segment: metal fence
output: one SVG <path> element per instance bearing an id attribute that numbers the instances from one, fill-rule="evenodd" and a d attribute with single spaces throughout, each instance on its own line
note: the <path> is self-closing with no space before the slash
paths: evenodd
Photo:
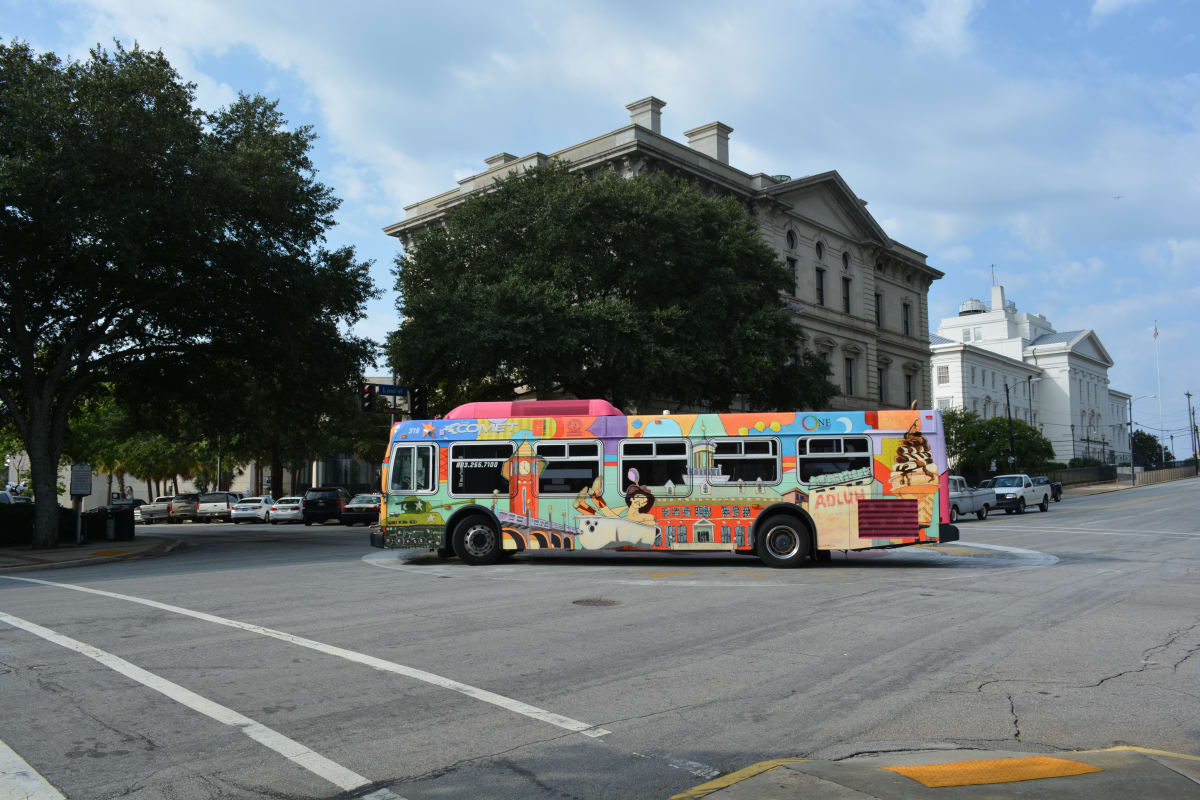
<path id="1" fill-rule="evenodd" d="M 1194 465 L 1188 465 L 1156 470 L 1149 470 L 1135 473 L 1134 486 L 1149 485 L 1196 476 L 1196 469 Z"/>
<path id="2" fill-rule="evenodd" d="M 1047 474 L 1051 481 L 1060 481 L 1064 486 L 1091 483 L 1111 482 L 1117 480 L 1117 469 L 1113 466 L 1092 466 L 1088 467 L 1080 467 L 1051 470 Z"/>

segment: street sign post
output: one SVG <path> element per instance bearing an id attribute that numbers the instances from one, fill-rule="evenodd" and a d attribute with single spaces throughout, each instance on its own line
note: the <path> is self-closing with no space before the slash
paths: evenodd
<path id="1" fill-rule="evenodd" d="M 71 467 L 70 494 L 74 502 L 76 514 L 76 544 L 82 544 L 81 517 L 81 508 L 82 498 L 92 494 L 92 470 L 89 464 L 73 464 Z"/>

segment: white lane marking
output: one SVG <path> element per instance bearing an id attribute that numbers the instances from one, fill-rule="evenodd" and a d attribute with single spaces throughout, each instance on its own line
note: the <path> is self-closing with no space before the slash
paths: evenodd
<path id="1" fill-rule="evenodd" d="M 661 759 L 673 768 L 679 769 L 706 780 L 710 780 L 721 775 L 722 771 L 708 765 L 666 754 L 643 754 L 636 752 L 631 752 L 632 756 L 649 760 Z"/>
<path id="2" fill-rule="evenodd" d="M 956 544 L 977 548 L 1007 553 L 1020 557 L 1023 562 L 1028 562 L 1027 566 L 1048 566 L 1058 563 L 1059 558 L 1049 554 L 1023 548 L 961 541 Z"/>
<path id="3" fill-rule="evenodd" d="M 0 800 L 66 800 L 65 796 L 52 786 L 48 781 L 2 740 L 0 740 Z"/>
<path id="4" fill-rule="evenodd" d="M 166 679 L 145 670 L 117 656 L 34 623 L 0 611 L 0 621 L 88 657 L 121 674 L 173 700 L 218 722 L 239 729 L 246 735 L 342 790 L 348 791 L 370 785 L 371 781 L 310 749 L 302 744 L 235 711 L 210 700 Z M 404 800 L 388 790 L 378 790 L 387 792 L 381 798 Z"/>
<path id="5" fill-rule="evenodd" d="M 595 738 L 608 735 L 611 731 L 530 705 L 520 701 L 428 672 L 361 653 L 257 625 L 238 621 L 151 600 L 77 585 L 13 576 L 0 576 L 1 578 L 78 591 L 127 601 L 187 616 L 220 625 L 252 632 L 371 667 L 378 670 L 401 675 L 454 691 L 528 717 L 574 732 Z"/>
<path id="6" fill-rule="evenodd" d="M 1110 529 L 1103 531 L 1096 531 L 1073 527 L 1029 526 L 987 525 L 988 530 L 999 530 L 1045 532 L 1067 532 L 1094 535 L 1127 535 L 1148 537 L 1157 535 L 1166 536 L 1175 536 L 1191 538 L 1200 537 L 1200 532 L 1174 532 L 1153 530 L 1149 531 L 1136 531 L 1129 529 Z"/>

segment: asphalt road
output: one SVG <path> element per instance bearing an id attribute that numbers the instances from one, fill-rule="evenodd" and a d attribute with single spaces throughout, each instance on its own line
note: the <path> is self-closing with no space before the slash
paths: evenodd
<path id="1" fill-rule="evenodd" d="M 0 577 L 0 741 L 0 798 L 14 797 L 16 755 L 68 798 L 501 798 L 663 798 L 753 762 L 784 756 L 839 758 L 861 752 L 953 744 L 1040 752 L 1130 744 L 1200 755 L 1200 482 L 1193 480 L 1055 503 L 1049 511 L 962 522 L 963 544 L 856 554 L 810 569 L 771 570 L 752 559 L 725 556 L 531 555 L 486 568 L 368 547 L 365 528 L 287 526 L 152 526 L 139 532 L 179 536 L 187 545 L 162 558 Z"/>

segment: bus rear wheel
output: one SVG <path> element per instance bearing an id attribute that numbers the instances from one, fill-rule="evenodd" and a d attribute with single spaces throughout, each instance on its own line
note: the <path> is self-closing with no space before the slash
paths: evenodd
<path id="1" fill-rule="evenodd" d="M 784 568 L 797 566 L 806 560 L 810 552 L 810 539 L 807 527 L 799 518 L 788 515 L 780 515 L 767 520 L 760 529 L 757 535 L 757 554 L 764 563 L 773 568 Z"/>
<path id="2" fill-rule="evenodd" d="M 495 563 L 500 557 L 500 536 L 494 524 L 481 514 L 465 518 L 456 528 L 453 539 L 453 549 L 457 556 L 467 564 L 480 565 Z"/>

